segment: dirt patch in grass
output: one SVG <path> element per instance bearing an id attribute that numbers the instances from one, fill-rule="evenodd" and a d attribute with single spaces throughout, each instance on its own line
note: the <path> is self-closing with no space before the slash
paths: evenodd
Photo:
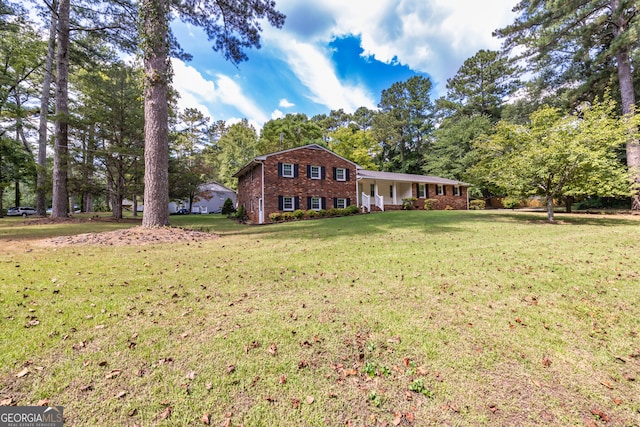
<path id="1" fill-rule="evenodd" d="M 141 245 L 159 243 L 170 243 L 197 242 L 217 238 L 218 236 L 210 233 L 186 229 L 170 227 L 149 228 L 141 227 L 135 227 L 131 228 L 99 233 L 87 233 L 69 236 L 63 236 L 43 240 L 39 242 L 40 246 L 94 245 L 107 245 L 111 246 L 122 245 Z"/>

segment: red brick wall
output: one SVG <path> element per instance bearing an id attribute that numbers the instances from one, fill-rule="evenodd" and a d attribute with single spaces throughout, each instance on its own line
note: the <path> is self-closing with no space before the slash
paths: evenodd
<path id="1" fill-rule="evenodd" d="M 451 206 L 453 209 L 460 210 L 467 210 L 467 187 L 460 187 L 460 196 L 453 196 L 453 185 L 445 185 L 445 195 L 436 195 L 436 184 L 428 184 L 427 198 L 420 198 L 415 202 L 415 206 L 419 209 L 424 209 L 424 201 L 427 199 L 433 199 L 438 201 L 434 208 L 437 210 L 444 210 L 447 206 Z M 417 187 L 415 183 L 412 190 L 413 196 L 417 198 Z"/>
<path id="2" fill-rule="evenodd" d="M 270 222 L 269 213 L 279 212 L 279 196 L 294 197 L 299 197 L 300 209 L 307 210 L 307 197 L 326 197 L 326 209 L 333 208 L 334 198 L 345 198 L 350 199 L 350 204 L 357 205 L 356 194 L 356 169 L 353 164 L 323 149 L 307 148 L 302 148 L 281 153 L 269 155 L 264 162 L 265 195 L 264 204 L 264 223 Z M 250 171 L 238 179 L 238 205 L 244 204 L 249 220 L 255 223 L 259 223 L 258 200 L 261 196 L 261 179 L 256 176 L 261 174 L 259 166 L 253 169 L 253 181 L 250 180 Z M 298 176 L 293 178 L 279 176 L 278 163 L 289 163 L 298 165 Z M 307 177 L 307 165 L 320 166 L 325 167 L 325 179 L 312 179 Z M 349 181 L 338 181 L 333 178 L 333 167 L 343 168 L 349 170 Z M 251 212 L 251 200 L 253 200 L 253 212 Z"/>
<path id="3" fill-rule="evenodd" d="M 245 174 L 238 179 L 238 206 L 244 206 L 249 221 L 255 223 L 259 223 L 259 200 L 262 196 L 261 192 L 262 186 L 262 165 L 256 165 Z"/>

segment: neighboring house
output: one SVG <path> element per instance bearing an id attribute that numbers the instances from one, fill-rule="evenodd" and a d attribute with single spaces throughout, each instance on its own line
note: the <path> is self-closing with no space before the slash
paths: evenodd
<path id="1" fill-rule="evenodd" d="M 454 209 L 468 209 L 467 189 L 469 185 L 461 182 L 435 177 L 363 170 L 356 164 L 317 144 L 311 144 L 304 146 L 256 157 L 234 175 L 238 180 L 238 206 L 244 206 L 249 221 L 258 224 L 270 222 L 269 214 L 297 210 L 315 210 L 335 208 L 344 208 L 350 205 L 356 205 L 364 211 L 402 209 L 403 198 L 416 197 L 416 208 L 423 208 L 425 199 L 438 199 L 436 209 L 443 209 L 449 206 Z"/>
<path id="2" fill-rule="evenodd" d="M 235 191 L 215 182 L 211 182 L 199 185 L 198 190 L 193 200 L 191 208 L 191 213 L 220 213 L 227 198 L 231 199 L 235 208 L 237 201 L 237 195 Z M 180 202 L 171 202 L 169 205 L 169 213 L 175 213 L 179 209 L 184 207 L 188 209 L 188 201 L 182 201 Z"/>

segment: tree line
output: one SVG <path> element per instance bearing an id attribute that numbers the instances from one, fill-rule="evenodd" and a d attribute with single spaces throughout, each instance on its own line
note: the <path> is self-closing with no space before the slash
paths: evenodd
<path id="1" fill-rule="evenodd" d="M 382 90 L 376 110 L 362 107 L 353 112 L 337 110 L 311 117 L 298 113 L 270 120 L 258 131 L 246 119 L 236 123 L 214 122 L 195 109 L 177 110 L 177 93 L 171 89 L 170 56 L 189 59 L 169 32 L 170 14 L 204 28 L 214 48 L 235 64 L 247 59 L 246 49 L 259 46 L 259 19 L 266 18 L 272 26 L 281 27 L 285 18 L 270 1 L 257 1 L 247 8 L 242 1 L 192 1 L 93 2 L 56 0 L 32 3 L 31 14 L 18 3 L 0 3 L 0 52 L 4 65 L 0 73 L 0 213 L 4 198 L 19 206 L 24 191 L 35 195 L 38 212 L 43 215 L 50 199 L 54 216 L 66 216 L 75 202 L 83 210 L 108 209 L 121 218 L 125 199 L 145 202 L 144 226 L 167 225 L 169 199 L 193 200 L 199 184 L 214 180 L 234 189 L 234 172 L 258 155 L 313 143 L 320 144 L 368 169 L 442 176 L 472 183 L 475 197 L 541 195 L 550 201 L 561 198 L 569 202 L 591 196 L 628 198 L 632 209 L 639 210 L 640 156 L 635 109 L 638 57 L 638 13 L 636 2 L 623 0 L 519 1 L 514 10 L 519 14 L 514 23 L 494 33 L 505 42 L 501 51 L 481 50 L 468 59 L 446 83 L 446 96 L 432 100 L 432 81 L 425 75 L 416 75 Z M 135 55 L 133 60 L 122 61 L 122 51 Z M 41 19 L 33 20 L 33 9 Z"/>

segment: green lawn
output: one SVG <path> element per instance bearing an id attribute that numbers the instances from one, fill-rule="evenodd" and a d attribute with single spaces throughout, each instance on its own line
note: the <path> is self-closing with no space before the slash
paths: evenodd
<path id="1" fill-rule="evenodd" d="M 639 425 L 640 413 L 640 218 L 557 215 L 560 224 L 546 224 L 544 215 L 481 211 L 407 211 L 262 226 L 242 226 L 218 215 L 171 217 L 174 225 L 218 233 L 219 240 L 138 246 L 38 246 L 30 239 L 126 227 L 136 224 L 115 223 L 28 225 L 22 220 L 0 218 L 0 402 L 32 406 L 43 400 L 65 407 L 65 426 L 163 425 L 177 426 L 213 425 L 253 426 L 512 425 Z"/>

